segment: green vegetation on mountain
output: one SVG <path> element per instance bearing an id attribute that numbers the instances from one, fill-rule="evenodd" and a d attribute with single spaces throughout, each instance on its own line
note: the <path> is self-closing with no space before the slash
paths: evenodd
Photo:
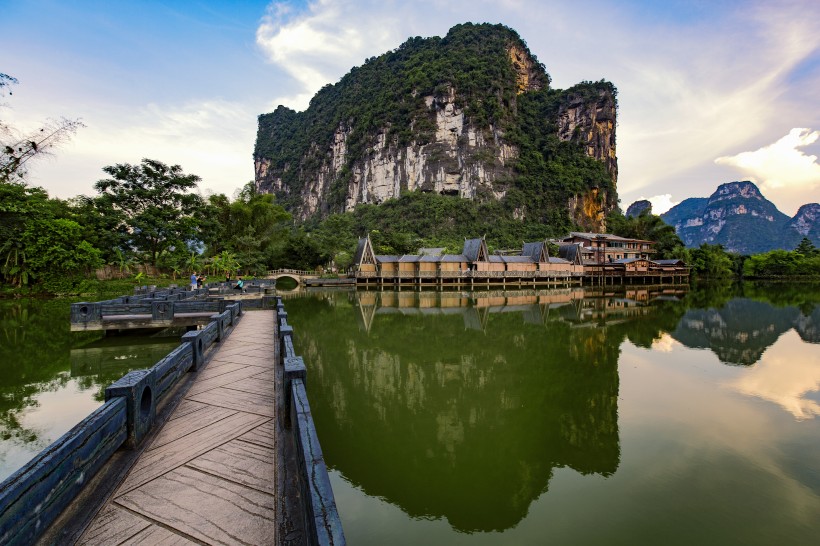
<path id="1" fill-rule="evenodd" d="M 308 109 L 300 113 L 280 105 L 273 113 L 260 115 L 254 157 L 267 162 L 267 173 L 274 172 L 277 188 L 266 187 L 287 210 L 294 212 L 304 205 L 302 191 L 308 180 L 315 181 L 327 163 L 334 136 L 341 128 L 346 132 L 344 163 L 332 176 L 327 194 L 320 195 L 319 217 L 345 211 L 355 172 L 380 138 L 393 150 L 433 143 L 436 137 L 436 112 L 426 100 L 450 100 L 449 93 L 453 91 L 455 107 L 463 111 L 466 124 L 480 132 L 492 146 L 471 148 L 468 160 L 504 174 L 493 179 L 491 190 L 478 184 L 475 201 L 462 206 L 473 216 L 492 214 L 492 222 L 516 221 L 525 226 L 514 231 L 559 234 L 576 227 L 567 206 L 570 199 L 596 189 L 601 211 L 611 209 L 617 199 L 614 177 L 603 162 L 589 156 L 578 128 L 568 141 L 558 137 L 559 110 L 572 103 L 594 105 L 604 97 L 614 112 L 617 91 L 610 82 L 584 82 L 566 90 L 550 89 L 550 77 L 515 31 L 502 25 L 468 24 L 454 26 L 445 37 L 411 38 L 398 48 L 355 67 L 336 84 L 326 85 L 313 98 Z M 525 90 L 510 56 L 511 47 L 525 52 L 532 64 L 527 70 Z M 516 156 L 499 165 L 497 149 L 502 144 L 516 150 Z M 432 147 L 428 150 L 427 163 L 446 160 L 445 153 Z M 414 230 L 417 238 L 436 237 L 431 231 Z M 503 195 L 498 206 L 485 204 L 496 201 L 496 195 Z"/>

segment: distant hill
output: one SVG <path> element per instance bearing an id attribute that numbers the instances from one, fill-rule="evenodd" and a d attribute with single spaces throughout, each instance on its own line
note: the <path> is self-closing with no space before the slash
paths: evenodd
<path id="1" fill-rule="evenodd" d="M 650 201 L 646 200 L 640 200 L 632 203 L 628 208 L 625 215 L 628 217 L 636 217 L 645 211 L 649 214 L 653 213 L 652 212 L 652 205 Z"/>
<path id="2" fill-rule="evenodd" d="M 687 247 L 697 247 L 704 243 L 723 245 L 727 250 L 744 254 L 760 253 L 776 249 L 793 250 L 804 236 L 809 237 L 815 245 L 820 245 L 820 204 L 813 203 L 802 206 L 796 215 L 791 218 L 779 211 L 773 203 L 764 197 L 757 186 L 749 181 L 724 183 L 708 198 L 688 198 L 660 216 L 663 220 L 674 227 L 678 235 Z"/>

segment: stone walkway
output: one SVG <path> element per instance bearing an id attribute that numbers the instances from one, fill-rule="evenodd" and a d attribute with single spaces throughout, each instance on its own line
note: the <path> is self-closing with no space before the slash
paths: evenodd
<path id="1" fill-rule="evenodd" d="M 111 499 L 99 513 L 78 542 L 85 545 L 154 544 L 277 544 L 275 485 L 276 481 L 274 432 L 275 424 L 275 315 L 273 311 L 254 311 L 246 313 L 198 377 L 161 431 L 142 455 Z"/>

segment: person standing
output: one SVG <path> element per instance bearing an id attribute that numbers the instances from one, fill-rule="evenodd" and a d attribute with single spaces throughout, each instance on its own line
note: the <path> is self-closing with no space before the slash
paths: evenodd
<path id="1" fill-rule="evenodd" d="M 196 272 L 191 273 L 190 282 L 190 286 L 191 290 L 195 290 L 197 289 L 198 279 Z"/>

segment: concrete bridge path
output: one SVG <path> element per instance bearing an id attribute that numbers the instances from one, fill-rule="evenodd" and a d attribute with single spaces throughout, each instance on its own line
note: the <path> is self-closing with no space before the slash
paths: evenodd
<path id="1" fill-rule="evenodd" d="M 115 493 L 98 514 L 79 541 L 83 545 L 157 544 L 277 544 L 275 485 L 276 481 L 275 452 L 275 315 L 273 311 L 252 311 L 245 314 L 196 379 L 166 424 L 136 463 Z"/>

